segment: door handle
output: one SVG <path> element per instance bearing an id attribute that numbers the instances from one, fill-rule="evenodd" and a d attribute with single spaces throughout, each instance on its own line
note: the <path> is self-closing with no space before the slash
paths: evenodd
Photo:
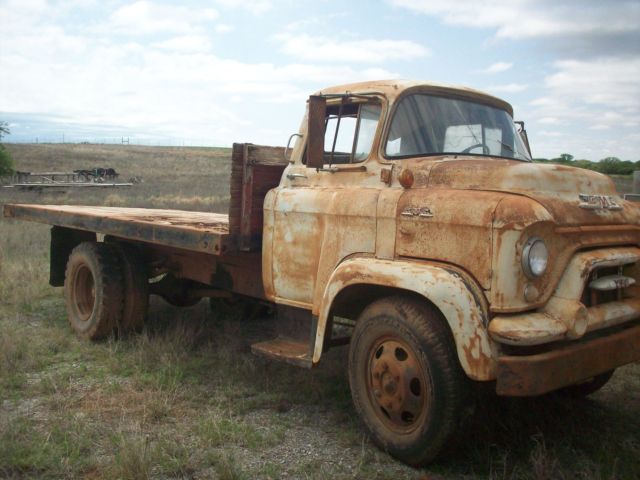
<path id="1" fill-rule="evenodd" d="M 307 176 L 306 175 L 299 173 L 291 173 L 286 175 L 287 179 L 292 180 L 299 178 L 305 178 L 306 180 Z"/>

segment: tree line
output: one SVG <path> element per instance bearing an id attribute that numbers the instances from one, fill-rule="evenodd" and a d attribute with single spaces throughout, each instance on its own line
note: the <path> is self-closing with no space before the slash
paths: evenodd
<path id="1" fill-rule="evenodd" d="M 612 175 L 630 175 L 636 170 L 640 170 L 640 160 L 634 162 L 629 160 L 622 160 L 617 157 L 608 157 L 604 158 L 599 161 L 594 161 L 583 159 L 575 159 L 573 155 L 567 153 L 563 153 L 559 157 L 550 159 L 542 158 L 535 158 L 533 162 L 542 163 L 550 163 L 559 164 L 588 169 L 602 173 Z"/>

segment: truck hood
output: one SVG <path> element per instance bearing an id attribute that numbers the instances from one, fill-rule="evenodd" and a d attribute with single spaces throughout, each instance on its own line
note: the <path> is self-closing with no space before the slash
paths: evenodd
<path id="1" fill-rule="evenodd" d="M 614 183 L 608 176 L 588 170 L 560 165 L 540 164 L 493 158 L 485 159 L 470 158 L 439 161 L 433 163 L 425 179 L 431 189 L 441 187 L 452 189 L 494 191 L 527 196 L 543 205 L 560 225 L 640 224 L 640 208 L 631 202 L 626 202 L 618 195 Z M 579 206 L 585 201 L 580 199 L 580 194 L 610 197 L 621 209 L 595 208 L 589 209 Z"/>

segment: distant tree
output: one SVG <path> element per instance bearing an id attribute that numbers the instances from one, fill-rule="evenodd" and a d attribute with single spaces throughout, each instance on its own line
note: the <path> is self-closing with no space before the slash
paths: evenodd
<path id="1" fill-rule="evenodd" d="M 0 175 L 6 175 L 10 174 L 14 172 L 14 164 L 12 159 L 9 153 L 1 143 L 0 144 Z M 8 123 L 0 120 L 0 142 L 1 142 L 3 136 L 8 135 L 10 131 Z"/>
<path id="2" fill-rule="evenodd" d="M 591 170 L 595 170 L 594 163 L 594 162 L 585 159 L 581 159 L 573 162 L 573 166 L 574 166 L 585 169 Z"/>
<path id="3" fill-rule="evenodd" d="M 3 136 L 10 134 L 10 131 L 8 123 L 4 121 L 0 121 L 0 143 L 1 141 Z"/>
<path id="4" fill-rule="evenodd" d="M 574 160 L 574 156 L 570 154 L 566 153 L 562 153 L 559 157 L 552 159 L 553 162 L 565 164 L 569 164 Z"/>
<path id="5" fill-rule="evenodd" d="M 576 159 L 572 154 L 564 153 L 558 157 L 550 159 L 540 158 L 534 158 L 532 161 L 542 163 L 552 163 L 568 165 L 591 170 L 610 175 L 630 175 L 636 170 L 640 170 L 640 160 L 634 162 L 629 160 L 621 160 L 617 157 L 610 156 L 595 162 L 587 159 Z"/>

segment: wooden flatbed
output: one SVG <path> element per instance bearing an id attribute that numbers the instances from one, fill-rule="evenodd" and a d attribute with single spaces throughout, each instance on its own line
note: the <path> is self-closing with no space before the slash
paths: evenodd
<path id="1" fill-rule="evenodd" d="M 31 221 L 79 230 L 104 234 L 122 238 L 215 255 L 231 253 L 235 246 L 234 238 L 229 232 L 229 216 L 224 214 L 174 210 L 88 206 L 17 204 L 6 204 L 4 208 L 4 217 Z"/>

